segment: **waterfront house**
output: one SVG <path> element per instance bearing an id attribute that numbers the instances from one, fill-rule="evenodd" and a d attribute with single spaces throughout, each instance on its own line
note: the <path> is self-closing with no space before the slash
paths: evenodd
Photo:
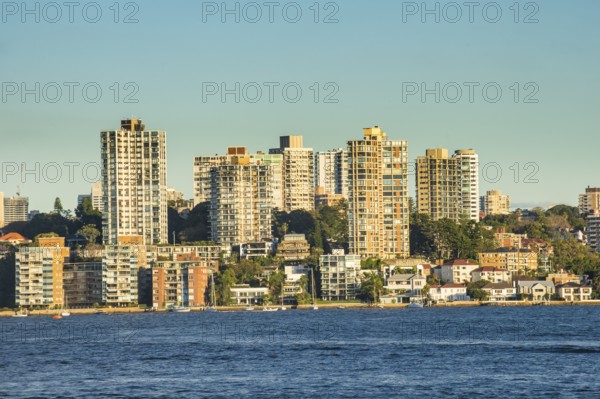
<path id="1" fill-rule="evenodd" d="M 407 296 L 416 296 L 421 294 L 421 290 L 425 287 L 426 283 L 426 277 L 416 274 L 394 274 L 388 278 L 384 286 L 390 293 L 397 293 L 404 294 Z"/>
<path id="2" fill-rule="evenodd" d="M 527 299 L 535 301 L 541 301 L 550 298 L 555 292 L 555 287 L 553 281 L 536 281 L 520 280 L 515 283 L 518 293 L 523 299 Z"/>
<path id="3" fill-rule="evenodd" d="M 516 300 L 517 298 L 516 293 L 517 289 L 508 283 L 490 283 L 481 288 L 486 292 L 488 296 L 488 300 L 493 301 L 497 301 Z"/>
<path id="4" fill-rule="evenodd" d="M 591 300 L 592 290 L 592 286 L 586 286 L 576 283 L 571 282 L 564 284 L 560 284 L 556 286 L 556 292 L 558 296 L 568 302 L 583 301 Z"/>
<path id="5" fill-rule="evenodd" d="M 269 293 L 269 289 L 265 287 L 250 287 L 250 285 L 244 284 L 234 286 L 230 289 L 231 295 L 231 303 L 234 305 L 259 305 L 263 303 L 263 297 Z"/>
<path id="6" fill-rule="evenodd" d="M 469 301 L 470 299 L 466 292 L 466 286 L 462 284 L 447 283 L 443 285 L 437 285 L 431 286 L 428 295 L 431 300 L 435 302 L 441 302 L 464 301 Z"/>

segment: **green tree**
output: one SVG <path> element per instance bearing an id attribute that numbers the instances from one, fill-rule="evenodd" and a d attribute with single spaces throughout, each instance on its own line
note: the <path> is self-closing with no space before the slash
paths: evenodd
<path id="1" fill-rule="evenodd" d="M 55 213 L 60 214 L 62 215 L 63 211 L 63 206 L 60 198 L 58 197 L 56 197 L 54 203 L 54 209 Z"/>
<path id="2" fill-rule="evenodd" d="M 101 234 L 98 230 L 95 225 L 86 225 L 81 228 L 78 232 L 78 234 L 85 238 L 88 246 L 92 246 L 96 244 Z"/>
<path id="3" fill-rule="evenodd" d="M 361 282 L 360 293 L 361 298 L 372 303 L 378 301 L 383 291 L 383 278 L 376 272 L 371 272 L 365 274 L 362 278 Z"/>
<path id="4" fill-rule="evenodd" d="M 489 281 L 485 280 L 481 280 L 476 282 L 467 284 L 467 295 L 473 299 L 480 301 L 484 301 L 488 299 L 487 292 L 482 289 L 485 285 L 489 284 Z"/>
<path id="5" fill-rule="evenodd" d="M 227 306 L 231 304 L 231 289 L 237 282 L 235 272 L 231 269 L 227 269 L 219 274 L 215 282 L 215 291 L 217 298 L 218 303 L 222 306 Z M 210 301 L 210 295 L 209 297 L 209 303 Z"/>

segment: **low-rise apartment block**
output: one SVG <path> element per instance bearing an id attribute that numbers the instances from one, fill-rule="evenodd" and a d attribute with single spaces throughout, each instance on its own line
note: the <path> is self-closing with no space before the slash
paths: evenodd
<path id="1" fill-rule="evenodd" d="M 484 266 L 479 268 L 472 271 L 472 282 L 475 282 L 483 280 L 493 283 L 500 283 L 504 282 L 509 283 L 512 281 L 512 274 L 510 271 L 491 266 Z"/>
<path id="2" fill-rule="evenodd" d="M 289 261 L 297 261 L 304 260 L 310 256 L 310 246 L 304 234 L 286 234 L 281 242 L 277 245 L 277 256 Z"/>
<path id="3" fill-rule="evenodd" d="M 464 259 L 456 259 L 445 263 L 440 267 L 439 272 L 439 276 L 442 281 L 449 283 L 459 284 L 463 283 L 470 282 L 472 277 L 471 274 L 473 271 L 479 268 L 479 265 Z"/>
<path id="4" fill-rule="evenodd" d="M 68 260 L 70 252 L 65 246 L 65 239 L 61 237 L 38 238 L 37 246 L 31 247 L 20 247 L 15 255 L 15 297 L 16 305 L 20 307 L 60 307 L 64 306 L 65 295 L 63 281 L 64 264 Z"/>
<path id="5" fill-rule="evenodd" d="M 336 254 L 328 255 L 322 255 L 319 262 L 321 275 L 321 291 L 323 300 L 345 300 L 356 299 L 360 284 L 360 280 L 358 274 L 360 270 L 360 255 L 344 255 L 342 251 L 336 251 Z"/>
<path id="6" fill-rule="evenodd" d="M 526 249 L 504 248 L 500 248 L 495 250 L 487 251 L 479 253 L 479 261 L 482 266 L 492 266 L 509 271 L 514 274 L 522 274 L 530 271 L 534 271 L 538 269 L 538 255 L 536 252 Z"/>

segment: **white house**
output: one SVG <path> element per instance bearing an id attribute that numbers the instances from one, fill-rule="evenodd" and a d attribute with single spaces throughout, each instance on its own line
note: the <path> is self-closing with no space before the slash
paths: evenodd
<path id="1" fill-rule="evenodd" d="M 421 295 L 421 290 L 425 287 L 426 283 L 426 279 L 424 276 L 417 274 L 394 274 L 388 278 L 384 286 L 384 288 L 393 293 L 403 293 L 408 296 L 417 295 Z"/>
<path id="2" fill-rule="evenodd" d="M 487 292 L 488 300 L 493 301 L 517 300 L 516 294 L 517 293 L 517 289 L 508 283 L 490 283 L 486 285 L 481 289 Z"/>
<path id="3" fill-rule="evenodd" d="M 556 286 L 556 292 L 558 296 L 562 298 L 566 301 L 582 301 L 591 300 L 592 290 L 592 286 L 585 286 L 571 282 L 564 284 L 560 284 Z"/>
<path id="4" fill-rule="evenodd" d="M 269 294 L 269 289 L 265 287 L 251 287 L 248 285 L 236 285 L 230 289 L 231 295 L 231 300 L 233 304 L 237 305 L 241 305 L 262 304 L 264 296 Z"/>
<path id="5" fill-rule="evenodd" d="M 466 286 L 462 284 L 456 284 L 448 283 L 442 286 L 438 285 L 430 287 L 428 297 L 433 301 L 440 302 L 463 301 L 469 301 L 470 299 L 466 292 Z"/>
<path id="6" fill-rule="evenodd" d="M 516 283 L 517 293 L 521 295 L 525 299 L 529 299 L 535 301 L 541 301 L 545 299 L 549 299 L 555 292 L 555 287 L 553 281 L 533 281 L 521 280 Z"/>

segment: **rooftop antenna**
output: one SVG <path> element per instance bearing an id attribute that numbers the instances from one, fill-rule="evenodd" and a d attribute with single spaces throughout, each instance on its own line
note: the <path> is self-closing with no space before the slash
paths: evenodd
<path id="1" fill-rule="evenodd" d="M 21 187 L 19 184 L 17 187 L 17 197 L 20 197 L 21 195 Z"/>

